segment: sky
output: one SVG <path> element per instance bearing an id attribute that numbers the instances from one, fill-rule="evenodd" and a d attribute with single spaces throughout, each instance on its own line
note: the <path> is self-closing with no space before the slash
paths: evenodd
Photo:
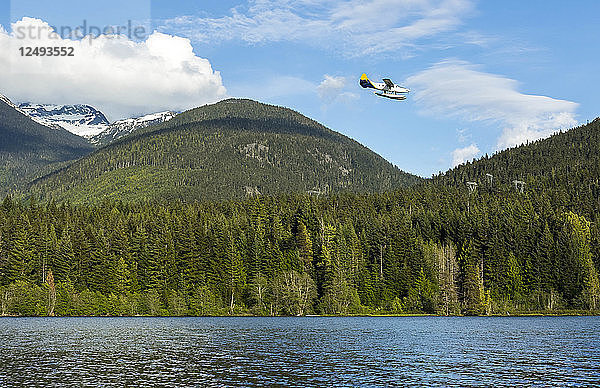
<path id="1" fill-rule="evenodd" d="M 112 120 L 165 110 L 183 110 L 232 97 L 243 97 L 292 108 L 364 144 L 403 170 L 426 177 L 470 160 L 588 122 L 600 115 L 600 71 L 600 3 L 596 0 L 563 1 L 389 0 L 344 1 L 322 0 L 179 1 L 143 0 L 89 2 L 70 0 L 0 0 L 0 92 L 17 102 L 64 103 L 87 103 L 103 111 Z M 405 102 L 380 98 L 357 84 L 362 72 L 377 81 L 385 77 L 412 90 Z M 73 57 L 21 57 L 19 47 L 50 46 L 74 47 Z"/>

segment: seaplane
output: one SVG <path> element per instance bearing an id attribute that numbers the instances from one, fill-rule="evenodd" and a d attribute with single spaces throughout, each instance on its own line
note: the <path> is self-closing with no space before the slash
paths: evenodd
<path id="1" fill-rule="evenodd" d="M 362 74 L 359 83 L 363 88 L 369 88 L 377 90 L 374 93 L 379 96 L 389 98 L 395 100 L 406 100 L 406 94 L 410 92 L 410 90 L 406 88 L 399 85 L 395 84 L 388 78 L 383 78 L 383 83 L 373 82 L 369 80 L 366 74 Z"/>

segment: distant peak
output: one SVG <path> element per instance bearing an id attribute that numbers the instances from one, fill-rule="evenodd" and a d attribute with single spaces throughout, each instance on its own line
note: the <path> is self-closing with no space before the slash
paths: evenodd
<path id="1" fill-rule="evenodd" d="M 173 117 L 178 114 L 178 112 L 170 111 L 163 111 L 159 112 L 156 112 L 130 118 L 121 119 L 116 121 L 112 123 L 112 125 L 120 123 L 136 121 L 141 121 L 152 120 L 163 117 L 169 117 L 169 118 Z"/>
<path id="2" fill-rule="evenodd" d="M 2 101 L 12 107 L 17 108 L 17 107 L 9 98 L 2 94 L 0 94 L 0 101 Z"/>
<path id="3" fill-rule="evenodd" d="M 53 104 L 39 104 L 29 102 L 20 104 L 19 109 L 33 119 L 47 126 L 54 128 L 61 127 L 79 136 L 90 137 L 104 130 L 109 124 L 109 122 L 101 111 L 88 104 L 74 104 L 70 105 L 66 104 L 61 105 Z"/>
<path id="4" fill-rule="evenodd" d="M 137 130 L 148 126 L 165 122 L 170 120 L 179 114 L 173 111 L 162 111 L 137 117 L 118 120 L 109 125 L 104 131 L 90 138 L 90 140 L 93 144 L 100 145 L 105 145 L 117 139 L 132 133 Z"/>

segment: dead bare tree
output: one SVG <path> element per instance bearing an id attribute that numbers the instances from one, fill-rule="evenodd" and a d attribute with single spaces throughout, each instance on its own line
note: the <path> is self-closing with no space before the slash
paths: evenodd
<path id="1" fill-rule="evenodd" d="M 53 274 L 51 269 L 49 269 L 48 272 L 46 279 L 46 282 L 49 288 L 48 305 L 48 316 L 53 316 L 55 315 L 54 310 L 55 310 L 56 298 L 56 289 Z"/>

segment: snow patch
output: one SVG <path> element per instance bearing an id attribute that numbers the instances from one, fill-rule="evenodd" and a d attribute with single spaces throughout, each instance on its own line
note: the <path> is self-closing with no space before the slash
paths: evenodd
<path id="1" fill-rule="evenodd" d="M 75 105 L 34 104 L 32 103 L 23 103 L 19 105 L 19 109 L 30 117 L 46 126 L 53 128 L 62 128 L 77 135 L 89 138 L 105 130 L 110 125 L 103 113 L 91 106 L 79 104 Z"/>
<path id="2" fill-rule="evenodd" d="M 148 126 L 168 121 L 177 115 L 177 112 L 169 111 L 164 111 L 150 114 L 134 118 L 123 119 L 115 121 L 102 131 L 89 139 L 93 144 L 100 145 L 104 145 L 124 136 L 128 135 L 137 130 Z"/>

